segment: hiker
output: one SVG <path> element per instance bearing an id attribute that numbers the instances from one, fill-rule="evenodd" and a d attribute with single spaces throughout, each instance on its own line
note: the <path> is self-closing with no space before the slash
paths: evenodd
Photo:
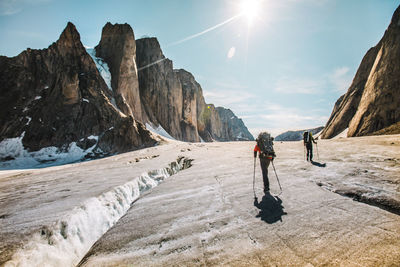
<path id="1" fill-rule="evenodd" d="M 303 134 L 303 141 L 305 148 L 306 146 L 307 152 L 307 161 L 313 161 L 313 147 L 312 143 L 318 144 L 317 143 L 313 137 L 311 132 L 305 131 Z"/>
<path id="2" fill-rule="evenodd" d="M 268 171 L 268 167 L 276 155 L 273 148 L 273 137 L 271 137 L 269 133 L 265 132 L 261 132 L 256 140 L 257 144 L 254 148 L 254 158 L 258 157 L 257 156 L 257 151 L 259 154 L 260 163 L 263 177 L 264 188 L 264 192 L 265 194 L 269 193 L 270 187 L 269 189 Z"/>

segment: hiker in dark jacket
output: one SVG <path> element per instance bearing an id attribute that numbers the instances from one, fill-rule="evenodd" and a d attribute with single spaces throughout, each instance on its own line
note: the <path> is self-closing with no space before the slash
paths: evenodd
<path id="1" fill-rule="evenodd" d="M 262 140 L 264 136 L 263 136 L 261 132 L 257 139 L 257 143 L 255 147 L 254 148 L 254 158 L 258 157 L 257 156 L 257 151 L 259 154 L 259 156 L 262 173 L 263 177 L 264 189 L 264 193 L 268 194 L 270 189 L 269 187 L 268 172 L 268 168 L 271 162 L 276 156 L 274 150 L 273 152 L 272 144 L 271 147 L 270 152 L 263 152 L 260 147 L 259 144 L 260 140 Z M 268 133 L 269 138 L 271 138 L 271 145 L 273 139 Z"/>
<path id="2" fill-rule="evenodd" d="M 318 144 L 317 143 L 313 137 L 311 132 L 306 131 L 303 135 L 303 142 L 306 147 L 307 151 L 307 161 L 313 161 L 313 147 L 312 143 Z"/>

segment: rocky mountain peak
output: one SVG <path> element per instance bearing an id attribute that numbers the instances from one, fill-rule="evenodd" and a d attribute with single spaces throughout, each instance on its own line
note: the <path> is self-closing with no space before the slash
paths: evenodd
<path id="1" fill-rule="evenodd" d="M 130 25 L 126 23 L 122 24 L 117 24 L 119 23 L 114 24 L 107 22 L 105 26 L 103 28 L 103 35 L 125 35 L 134 36 L 134 34 L 133 30 Z"/>
<path id="2" fill-rule="evenodd" d="M 56 43 L 59 48 L 61 51 L 65 49 L 71 49 L 73 48 L 81 51 L 85 50 L 82 44 L 80 39 L 80 35 L 76 28 L 74 24 L 70 22 L 69 21 L 66 27 L 63 31 L 60 37 Z"/>
<path id="3" fill-rule="evenodd" d="M 159 42 L 158 42 L 157 38 L 153 37 L 148 37 L 150 38 L 142 38 L 137 40 L 137 55 L 142 57 L 140 61 L 138 60 L 139 65 L 138 66 L 139 69 L 144 67 L 150 64 L 152 64 L 160 60 L 165 59 L 165 57 L 161 49 Z"/>
<path id="4" fill-rule="evenodd" d="M 400 28 L 400 5 L 395 11 L 392 17 L 391 22 L 389 26 L 389 28 Z"/>
<path id="5" fill-rule="evenodd" d="M 132 116 L 123 116 L 113 106 L 110 102 L 110 91 L 92 59 L 85 49 L 80 41 L 80 36 L 73 23 L 68 23 L 59 40 L 48 48 L 43 50 L 29 49 L 14 58 L 0 57 L 0 143 L 4 141 L 3 146 L 11 142 L 19 144 L 17 151 L 7 151 L 6 159 L 15 159 L 24 157 L 30 153 L 35 156 L 35 152 L 44 149 L 55 153 L 43 156 L 46 161 L 59 152 L 63 153 L 73 150 L 80 150 L 78 154 L 105 155 L 136 149 L 140 147 L 153 145 L 155 141 L 145 129 L 143 125 L 134 120 Z"/>
<path id="6" fill-rule="evenodd" d="M 331 138 L 342 132 L 344 129 L 348 128 L 347 136 L 360 136 L 373 134 L 394 124 L 400 121 L 400 93 L 399 89 L 400 79 L 400 65 L 398 64 L 400 60 L 400 5 L 394 13 L 390 24 L 384 35 L 377 45 L 369 50 L 364 57 L 354 78 L 352 84 L 345 95 L 340 98 L 335 105 L 334 109 L 328 122 L 321 136 L 323 138 Z"/>
<path id="7" fill-rule="evenodd" d="M 142 109 L 140 101 L 137 67 L 136 58 L 136 43 L 134 33 L 130 25 L 126 24 L 112 24 L 108 22 L 103 28 L 101 39 L 99 45 L 95 47 L 96 52 L 96 56 L 102 58 L 108 64 L 112 78 L 111 80 L 111 84 L 116 103 L 119 108 L 125 115 L 132 116 L 142 122 Z"/>

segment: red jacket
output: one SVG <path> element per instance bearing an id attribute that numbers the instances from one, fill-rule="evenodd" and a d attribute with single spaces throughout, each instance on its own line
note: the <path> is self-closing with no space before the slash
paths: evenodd
<path id="1" fill-rule="evenodd" d="M 254 148 L 255 156 L 256 158 L 256 153 L 259 152 L 260 157 L 266 157 L 267 159 L 271 159 L 272 161 L 273 157 L 274 156 L 270 155 L 267 156 L 263 155 L 263 154 L 257 144 L 256 144 Z"/>

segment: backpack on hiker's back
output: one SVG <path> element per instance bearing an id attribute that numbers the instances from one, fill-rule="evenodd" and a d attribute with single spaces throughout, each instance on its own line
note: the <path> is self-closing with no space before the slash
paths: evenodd
<path id="1" fill-rule="evenodd" d="M 303 134 L 303 140 L 304 144 L 309 144 L 311 143 L 313 138 L 312 137 L 312 133 L 308 131 L 305 131 Z"/>
<path id="2" fill-rule="evenodd" d="M 275 158 L 275 154 L 273 146 L 273 138 L 270 134 L 266 132 L 261 132 L 263 133 L 260 133 L 256 141 L 257 141 L 257 144 L 261 151 L 265 156 L 274 156 Z"/>
<path id="3" fill-rule="evenodd" d="M 306 131 L 303 134 L 303 139 L 304 145 L 315 143 L 316 145 L 317 141 L 316 143 L 315 140 L 312 135 L 312 132 Z"/>

